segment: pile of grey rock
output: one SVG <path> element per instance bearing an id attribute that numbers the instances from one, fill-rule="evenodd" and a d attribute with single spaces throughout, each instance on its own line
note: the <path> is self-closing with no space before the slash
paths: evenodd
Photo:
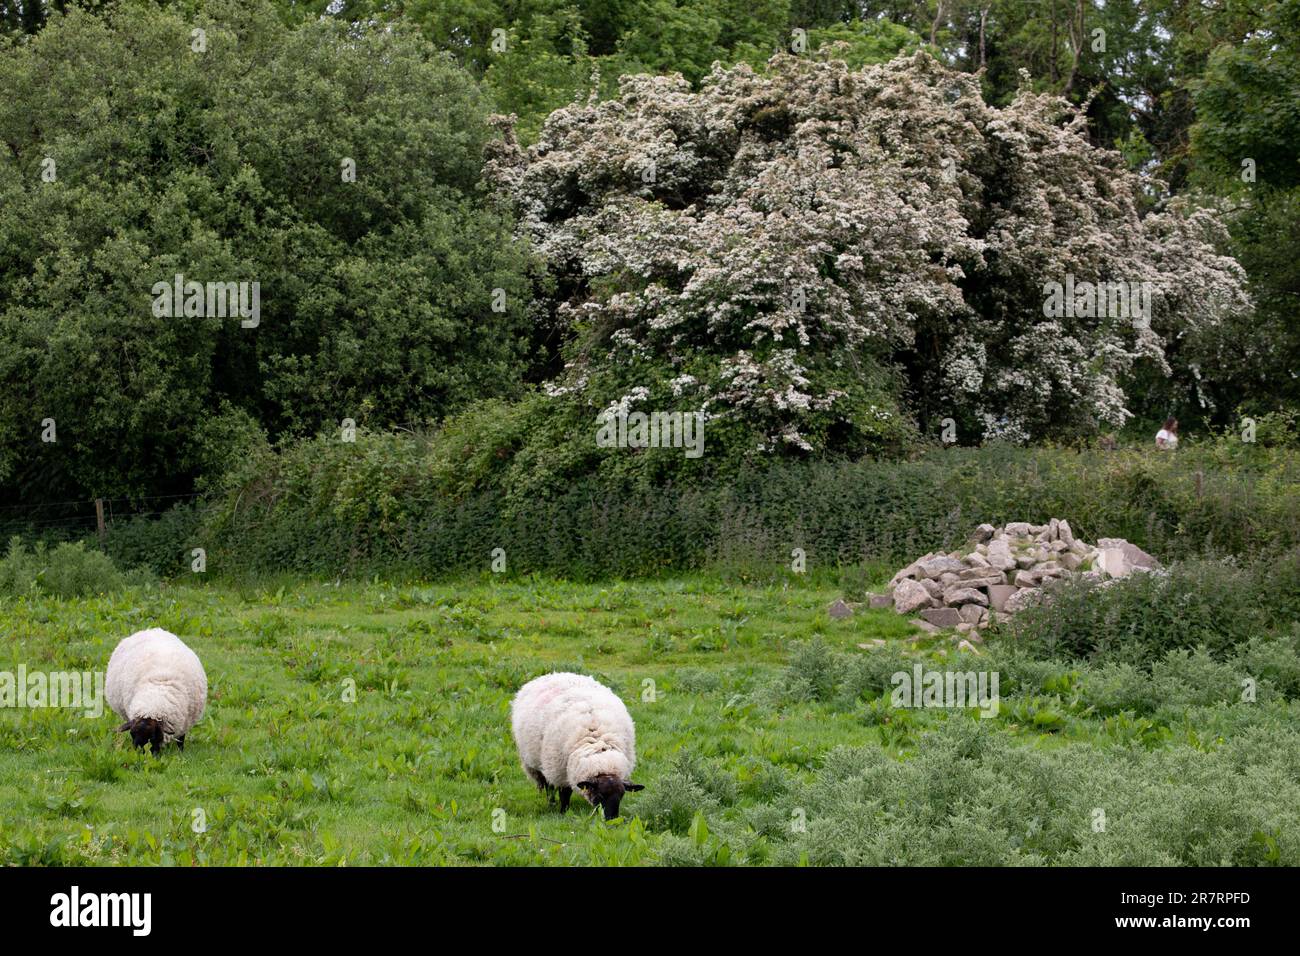
<path id="1" fill-rule="evenodd" d="M 1013 522 L 1001 527 L 982 523 L 965 547 L 949 553 L 930 553 L 897 572 L 889 583 L 887 593 L 870 596 L 870 607 L 893 607 L 897 613 L 917 615 L 927 631 L 953 629 L 978 644 L 980 629 L 1043 599 L 1046 587 L 1053 581 L 1077 575 L 1102 583 L 1160 566 L 1153 556 L 1122 538 L 1102 538 L 1093 546 L 1074 536 L 1068 521 L 1053 518 L 1047 525 Z"/>

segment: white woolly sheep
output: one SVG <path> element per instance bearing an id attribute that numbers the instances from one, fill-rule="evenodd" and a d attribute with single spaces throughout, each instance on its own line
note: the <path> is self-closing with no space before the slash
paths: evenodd
<path id="1" fill-rule="evenodd" d="M 551 673 L 530 681 L 519 690 L 512 703 L 511 715 L 513 734 L 525 773 L 552 799 L 558 790 L 561 812 L 567 811 L 573 788 L 577 788 L 588 802 L 603 809 L 606 821 L 617 817 L 623 792 L 643 790 L 643 786 L 629 780 L 635 764 L 635 733 L 633 721 L 622 701 L 606 687 L 588 676 L 569 673 Z"/>
<path id="2" fill-rule="evenodd" d="M 158 627 L 133 634 L 120 642 L 110 657 L 105 682 L 105 691 L 111 709 L 126 721 L 116 730 L 130 732 L 136 748 L 149 743 L 154 754 L 158 754 L 165 742 L 174 740 L 182 751 L 186 735 L 204 713 L 207 693 L 206 675 L 198 656 L 175 635 Z"/>

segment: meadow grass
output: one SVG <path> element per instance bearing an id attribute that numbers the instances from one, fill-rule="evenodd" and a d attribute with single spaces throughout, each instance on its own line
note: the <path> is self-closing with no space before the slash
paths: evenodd
<path id="1" fill-rule="evenodd" d="M 102 670 L 118 639 L 154 625 L 178 633 L 204 661 L 210 684 L 209 708 L 181 754 L 169 747 L 160 759 L 132 750 L 108 708 L 98 720 L 60 709 L 0 709 L 0 862 L 11 864 L 509 864 L 846 862 L 819 843 L 804 806 L 821 806 L 825 764 L 832 753 L 882 754 L 892 764 L 906 764 L 945 723 L 1040 753 L 1079 747 L 1097 759 L 1132 763 L 1134 751 L 1188 746 L 1196 728 L 1099 714 L 1069 704 L 1068 675 L 1048 678 L 987 722 L 966 711 L 889 711 L 874 693 L 816 693 L 819 654 L 843 661 L 944 660 L 948 642 L 925 638 L 893 611 L 861 609 L 849 619 L 831 620 L 825 608 L 844 591 L 830 580 L 741 581 L 714 575 L 597 585 L 490 576 L 453 583 L 366 583 L 162 584 L 86 599 L 19 598 L 0 607 L 0 670 Z M 588 672 L 621 694 L 637 723 L 639 792 L 624 800 L 622 820 L 607 824 L 579 799 L 565 816 L 547 803 L 519 768 L 509 729 L 509 699 L 524 681 L 553 669 Z M 1088 820 L 1079 812 L 1053 853 L 1087 840 Z M 1013 837 L 994 835 L 995 863 L 1020 853 Z M 1296 708 L 1282 700 L 1270 711 L 1275 723 L 1295 727 Z M 1280 837 L 1265 828 L 1261 853 Z M 868 821 L 893 810 L 863 808 Z M 878 638 L 887 644 L 876 651 L 858 647 Z"/>

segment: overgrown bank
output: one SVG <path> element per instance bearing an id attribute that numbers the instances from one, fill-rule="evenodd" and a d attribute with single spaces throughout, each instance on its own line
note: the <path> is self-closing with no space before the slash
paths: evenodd
<path id="1" fill-rule="evenodd" d="M 606 478 L 577 479 L 555 494 L 518 500 L 488 483 L 464 491 L 446 477 L 468 469 L 447 467 L 445 448 L 407 436 L 359 433 L 354 444 L 326 437 L 248 459 L 210 504 L 112 529 L 109 550 L 122 566 L 148 565 L 166 576 L 191 569 L 193 548 L 204 548 L 207 570 L 218 575 L 283 571 L 314 576 L 354 575 L 383 570 L 429 578 L 491 570 L 495 551 L 507 574 L 545 573 L 572 579 L 643 576 L 725 565 L 779 573 L 801 548 L 810 572 L 877 561 L 898 562 L 959 542 L 977 523 L 1067 516 L 1080 535 L 1125 537 L 1167 561 L 1198 556 L 1269 554 L 1300 546 L 1300 456 L 1294 450 L 1216 443 L 1159 456 L 1144 448 L 1113 451 L 1014 448 L 936 449 L 910 459 L 785 465 L 696 484 L 648 486 Z"/>

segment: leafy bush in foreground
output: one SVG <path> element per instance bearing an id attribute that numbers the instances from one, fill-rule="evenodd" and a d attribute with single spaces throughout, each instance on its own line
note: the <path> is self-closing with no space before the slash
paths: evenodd
<path id="1" fill-rule="evenodd" d="M 948 719 L 936 732 L 923 736 L 911 758 L 897 761 L 879 747 L 839 748 L 828 754 L 814 782 L 786 799 L 806 812 L 808 834 L 782 843 L 776 862 L 822 865 L 1295 865 L 1300 862 L 1300 822 L 1293 810 L 1300 798 L 1300 735 L 1292 728 L 1252 727 L 1217 749 L 1203 750 L 1185 744 L 1158 749 L 1101 749 L 1073 742 L 1048 751 L 1020 746 L 979 719 Z"/>
<path id="2" fill-rule="evenodd" d="M 1171 651 L 1204 647 L 1216 660 L 1223 660 L 1237 648 L 1300 619 L 1300 549 L 1285 554 L 1246 562 L 1198 560 L 1177 563 L 1156 573 L 1135 575 L 1103 586 L 1080 580 L 1054 588 L 1051 601 L 1017 615 L 1007 627 L 1011 638 L 1036 656 L 1082 658 L 1147 666 Z"/>
<path id="3" fill-rule="evenodd" d="M 84 542 L 61 543 L 50 550 L 41 542 L 30 550 L 16 537 L 10 542 L 7 554 L 0 561 L 0 594 L 17 595 L 43 594 L 64 598 L 106 593 L 120 589 L 140 577 L 121 572 L 106 554 L 87 548 Z"/>

